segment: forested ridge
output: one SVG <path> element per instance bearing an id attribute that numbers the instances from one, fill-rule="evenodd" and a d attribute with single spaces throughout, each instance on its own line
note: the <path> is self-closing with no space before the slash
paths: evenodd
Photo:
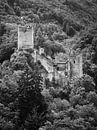
<path id="1" fill-rule="evenodd" d="M 97 1 L 95 0 L 0 0 L 0 130 L 65 130 L 97 130 Z M 23 21 L 25 25 L 34 24 L 34 47 L 37 48 L 40 46 L 44 48 L 46 54 L 53 58 L 55 53 L 61 52 L 66 53 L 69 48 L 75 51 L 80 51 L 84 55 L 83 70 L 84 74 L 82 78 L 73 79 L 73 82 L 69 79 L 67 85 L 63 86 L 60 84 L 56 83 L 54 79 L 51 83 L 48 79 L 45 82 L 45 87 L 40 72 L 40 65 L 32 60 L 30 52 L 18 51 L 17 48 L 18 33 L 17 31 L 18 27 Z"/>

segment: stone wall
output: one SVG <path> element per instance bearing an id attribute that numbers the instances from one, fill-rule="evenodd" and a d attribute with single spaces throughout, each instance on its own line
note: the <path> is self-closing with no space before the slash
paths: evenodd
<path id="1" fill-rule="evenodd" d="M 83 76 L 83 62 L 82 57 L 83 59 L 82 54 L 80 54 L 78 55 L 72 59 L 71 63 L 72 65 L 71 66 L 72 76 L 76 77 L 80 77 L 79 78 Z"/>

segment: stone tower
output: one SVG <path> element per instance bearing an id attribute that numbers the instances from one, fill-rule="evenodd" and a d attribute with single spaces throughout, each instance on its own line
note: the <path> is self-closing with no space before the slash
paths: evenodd
<path id="1" fill-rule="evenodd" d="M 18 49 L 27 49 L 32 48 L 33 50 L 34 46 L 34 39 L 33 41 L 34 38 L 33 37 L 34 31 L 32 26 L 19 26 L 18 29 Z"/>
<path id="2" fill-rule="evenodd" d="M 73 60 L 72 58 L 72 64 L 71 62 L 72 66 L 72 76 L 77 77 L 79 78 L 83 76 L 83 67 L 82 54 L 77 55 Z"/>

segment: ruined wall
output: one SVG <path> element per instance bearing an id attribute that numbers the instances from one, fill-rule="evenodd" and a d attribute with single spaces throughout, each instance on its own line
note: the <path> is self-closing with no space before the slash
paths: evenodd
<path id="1" fill-rule="evenodd" d="M 31 27 L 27 26 L 19 26 L 18 29 L 18 49 L 26 49 L 33 48 L 34 47 L 33 36 L 34 33 L 32 25 Z"/>
<path id="2" fill-rule="evenodd" d="M 74 60 L 73 58 L 71 64 L 73 65 L 71 66 L 72 76 L 76 77 L 80 77 L 79 78 L 83 76 L 83 66 L 82 68 L 83 65 L 82 54 L 77 55 L 75 58 L 74 56 Z"/>

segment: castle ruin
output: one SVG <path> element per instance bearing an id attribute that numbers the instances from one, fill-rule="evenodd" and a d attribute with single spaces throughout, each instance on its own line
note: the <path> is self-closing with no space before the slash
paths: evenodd
<path id="1" fill-rule="evenodd" d="M 34 30 L 32 26 L 19 26 L 18 29 L 18 50 L 23 49 L 32 49 L 33 51 L 33 53 L 31 54 L 34 59 L 35 62 L 40 61 L 42 66 L 44 67 L 47 72 L 46 74 L 42 74 L 43 77 L 45 78 L 49 78 L 50 80 L 51 81 L 53 77 L 57 80 L 63 79 L 62 82 L 65 82 L 67 76 L 68 77 L 70 78 L 75 77 L 79 77 L 79 78 L 83 76 L 83 70 L 82 65 L 83 63 L 82 58 L 82 54 L 77 54 L 77 55 L 72 57 L 68 57 L 67 62 L 66 60 L 60 61 L 58 62 L 60 63 L 55 62 L 50 58 L 49 60 L 48 56 L 42 54 L 46 52 L 44 52 L 44 49 L 39 47 L 41 49 L 37 50 L 34 47 Z M 55 65 L 56 63 L 56 67 Z"/>

